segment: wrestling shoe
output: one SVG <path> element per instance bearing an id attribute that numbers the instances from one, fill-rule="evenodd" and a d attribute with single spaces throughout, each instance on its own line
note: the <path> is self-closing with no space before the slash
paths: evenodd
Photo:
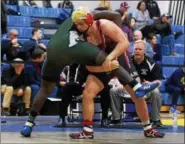
<path id="1" fill-rule="evenodd" d="M 161 84 L 158 82 L 153 82 L 147 85 L 141 85 L 137 90 L 136 88 L 135 94 L 137 98 L 144 98 L 144 96 L 145 96 L 150 92 L 151 92 Z"/>
<path id="2" fill-rule="evenodd" d="M 35 123 L 28 121 L 27 121 L 21 132 L 21 135 L 25 137 L 30 137 L 33 127 L 34 125 L 35 127 Z"/>
<path id="3" fill-rule="evenodd" d="M 163 138 L 165 135 L 165 133 L 162 133 L 152 128 L 148 130 L 146 130 L 144 131 L 144 135 L 145 137 L 154 138 Z"/>
<path id="4" fill-rule="evenodd" d="M 83 131 L 82 132 L 69 134 L 69 136 L 73 139 L 94 139 L 94 135 L 93 132 L 89 132 Z"/>

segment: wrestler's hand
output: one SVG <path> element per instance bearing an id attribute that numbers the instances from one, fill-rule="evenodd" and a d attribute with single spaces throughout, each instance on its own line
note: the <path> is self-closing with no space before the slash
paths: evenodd
<path id="1" fill-rule="evenodd" d="M 106 71 L 111 71 L 117 68 L 119 68 L 119 62 L 116 60 L 112 60 L 106 59 L 102 65 L 104 69 L 108 70 Z"/>
<path id="2" fill-rule="evenodd" d="M 119 68 L 120 65 L 118 61 L 117 60 L 113 60 L 112 62 L 111 60 L 111 71 L 116 69 Z"/>

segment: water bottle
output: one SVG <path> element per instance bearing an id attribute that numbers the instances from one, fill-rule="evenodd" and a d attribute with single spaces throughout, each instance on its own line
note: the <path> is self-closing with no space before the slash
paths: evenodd
<path id="1" fill-rule="evenodd" d="M 177 120 L 178 120 L 177 113 L 174 113 L 173 116 L 173 127 L 176 128 L 178 127 Z"/>

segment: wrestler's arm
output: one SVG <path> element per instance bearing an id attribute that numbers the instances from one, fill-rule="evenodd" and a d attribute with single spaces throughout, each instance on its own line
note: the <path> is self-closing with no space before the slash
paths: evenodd
<path id="1" fill-rule="evenodd" d="M 111 70 L 109 68 L 105 68 L 101 66 L 86 66 L 86 67 L 88 71 L 97 73 L 102 72 L 108 72 L 118 68 L 119 68 L 119 62 L 117 60 L 113 60 L 111 63 L 111 67 L 110 65 L 111 69 Z"/>
<path id="2" fill-rule="evenodd" d="M 106 20 L 102 20 L 101 24 L 101 28 L 105 36 L 109 37 L 112 40 L 117 43 L 117 44 L 114 49 L 106 58 L 106 60 L 111 60 L 115 59 L 121 55 L 129 48 L 129 42 L 124 33 L 117 25 L 110 21 Z"/>
<path id="3" fill-rule="evenodd" d="M 122 23 L 120 14 L 116 12 L 110 11 L 109 10 L 99 11 L 96 10 L 92 12 L 93 14 L 94 19 L 97 20 L 102 19 L 106 19 L 112 21 L 117 25 L 120 27 L 121 27 Z"/>

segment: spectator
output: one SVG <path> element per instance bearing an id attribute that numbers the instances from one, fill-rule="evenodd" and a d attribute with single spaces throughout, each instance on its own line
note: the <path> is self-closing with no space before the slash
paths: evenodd
<path id="1" fill-rule="evenodd" d="M 66 126 L 67 122 L 67 113 L 69 104 L 72 102 L 72 96 L 78 96 L 82 95 L 82 93 L 84 88 L 83 86 L 88 74 L 85 67 L 77 64 L 73 64 L 66 68 L 68 68 L 66 76 L 66 81 L 64 77 L 60 77 L 62 78 L 61 79 L 59 83 L 60 88 L 61 86 L 61 90 L 62 100 L 60 104 L 59 115 L 60 115 L 58 123 L 53 127 L 62 127 Z M 62 75 L 64 76 L 64 74 Z"/>
<path id="2" fill-rule="evenodd" d="M 160 19 L 161 14 L 160 11 L 159 7 L 157 2 L 153 0 L 144 0 L 146 4 L 146 7 L 149 12 L 150 18 L 155 21 L 156 20 Z"/>
<path id="3" fill-rule="evenodd" d="M 112 11 L 112 7 L 110 1 L 111 0 L 101 0 L 99 4 L 99 7 L 102 7 L 109 8 L 107 9 Z"/>
<path id="4" fill-rule="evenodd" d="M 168 14 L 163 14 L 161 18 L 161 19 L 155 21 L 153 25 L 152 26 L 152 27 L 156 33 L 161 35 L 161 44 L 168 45 L 169 45 L 169 49 L 170 55 L 175 56 L 177 56 L 178 55 L 175 50 L 175 39 L 173 34 L 172 33 L 171 27 L 171 23 L 170 19 L 173 17 Z"/>
<path id="5" fill-rule="evenodd" d="M 142 40 L 143 39 L 143 35 L 142 35 L 141 31 L 138 30 L 134 32 L 134 38 L 133 36 L 134 42 L 133 42 L 130 43 L 130 47 L 129 51 L 130 55 L 133 55 L 134 49 L 134 43 L 135 41 L 139 40 Z M 149 58 L 153 58 L 154 53 L 152 48 L 150 44 L 147 42 L 145 42 L 145 52 L 146 56 L 151 57 Z"/>
<path id="6" fill-rule="evenodd" d="M 4 60 L 12 61 L 13 59 L 18 58 L 25 59 L 25 54 L 22 49 L 22 45 L 18 40 L 18 31 L 15 29 L 11 29 L 9 33 L 9 40 L 2 40 L 1 48 L 2 46 L 1 53 L 1 59 Z M 6 59 L 2 59 L 4 58 L 4 55 L 6 55 Z"/>
<path id="7" fill-rule="evenodd" d="M 51 1 L 52 0 L 44 0 L 44 6 L 47 8 L 52 8 Z"/>
<path id="8" fill-rule="evenodd" d="M 133 17 L 136 19 L 136 28 L 134 29 L 139 30 L 140 30 L 145 27 L 145 26 L 149 24 L 150 20 L 149 13 L 147 9 L 146 10 L 146 5 L 144 1 L 140 1 L 137 6 L 137 8 L 136 12 L 135 12 Z"/>
<path id="9" fill-rule="evenodd" d="M 142 83 L 147 84 L 151 83 L 155 81 L 160 81 L 161 74 L 160 73 L 160 66 L 156 64 L 153 60 L 146 56 L 145 55 L 145 42 L 140 40 L 141 41 L 136 41 L 134 44 L 134 55 L 132 59 L 132 61 L 138 73 Z M 156 128 L 164 128 L 160 120 L 160 110 L 162 103 L 161 94 L 158 88 L 156 88 L 156 89 L 147 95 L 147 100 L 151 102 L 152 107 L 151 114 L 151 120 L 153 123 L 153 127 Z"/>
<path id="10" fill-rule="evenodd" d="M 160 44 L 157 44 L 157 38 L 156 34 L 150 34 L 149 36 L 149 40 L 150 44 L 152 47 L 154 52 L 154 56 L 153 57 L 154 61 L 158 64 L 162 64 L 162 53 Z"/>
<path id="11" fill-rule="evenodd" d="M 37 5 L 35 1 L 36 0 L 24 0 L 24 4 L 28 6 L 30 6 L 37 7 Z"/>
<path id="12" fill-rule="evenodd" d="M 74 7 L 73 3 L 69 0 L 64 0 L 64 1 L 59 3 L 58 5 L 58 9 L 59 8 L 71 9 L 71 13 L 74 9 Z"/>
<path id="13" fill-rule="evenodd" d="M 1 34 L 3 35 L 7 33 L 7 14 L 6 7 L 4 1 L 5 0 L 1 0 Z"/>
<path id="14" fill-rule="evenodd" d="M 127 22 L 123 25 L 123 30 L 127 35 L 129 42 L 133 42 L 134 41 L 133 36 L 134 38 L 134 31 L 136 22 L 135 18 L 129 18 Z"/>
<path id="15" fill-rule="evenodd" d="M 128 10 L 129 6 L 127 2 L 122 2 L 120 5 L 120 9 L 116 10 L 115 11 L 119 13 L 121 15 L 122 23 L 124 24 L 128 21 L 129 17 L 129 15 Z"/>
<path id="16" fill-rule="evenodd" d="M 181 68 L 176 69 L 172 74 L 167 81 L 166 80 L 165 87 L 167 92 L 172 95 L 172 105 L 171 103 L 170 113 L 179 113 L 181 112 L 176 109 L 176 108 L 179 96 L 182 94 L 183 96 L 185 93 L 185 63 L 184 61 L 184 66 Z"/>
<path id="17" fill-rule="evenodd" d="M 42 32 L 40 28 L 34 28 L 32 31 L 32 38 L 24 43 L 23 45 L 24 51 L 28 52 L 27 53 L 27 57 L 29 57 L 26 59 L 30 59 L 30 57 L 32 53 L 35 49 L 37 47 L 42 48 L 45 52 L 46 50 L 46 46 L 42 43 L 40 41 L 42 38 Z"/>
<path id="18" fill-rule="evenodd" d="M 39 88 L 40 88 L 41 78 L 41 71 L 43 63 L 45 57 L 45 53 L 44 50 L 38 47 L 36 47 L 31 56 L 31 59 L 33 63 L 31 64 L 26 65 L 25 69 L 29 75 L 30 79 L 30 86 L 32 91 L 31 98 L 31 103 L 38 92 Z M 54 95 L 56 92 L 56 87 L 54 91 L 51 95 Z"/>
<path id="19" fill-rule="evenodd" d="M 124 88 L 123 85 L 122 86 L 117 78 L 113 78 L 115 79 L 111 79 L 109 83 L 112 87 L 110 90 L 110 109 L 112 113 L 112 119 L 110 124 L 116 126 L 122 126 L 122 116 L 123 106 L 123 102 L 124 98 L 126 95 L 130 97 L 130 96 Z"/>
<path id="20" fill-rule="evenodd" d="M 4 96 L 3 101 L 3 111 L 4 115 L 10 115 L 10 114 L 8 110 L 10 106 L 11 99 L 14 93 L 17 97 L 23 96 L 23 100 L 25 104 L 25 110 L 27 114 L 29 113 L 30 105 L 31 89 L 29 86 L 29 78 L 24 68 L 24 64 L 20 63 L 24 61 L 18 58 L 16 59 L 15 59 L 13 64 L 9 67 L 5 69 L 4 70 L 2 74 L 2 92 Z M 19 63 L 15 63 L 18 62 L 20 62 Z"/>

